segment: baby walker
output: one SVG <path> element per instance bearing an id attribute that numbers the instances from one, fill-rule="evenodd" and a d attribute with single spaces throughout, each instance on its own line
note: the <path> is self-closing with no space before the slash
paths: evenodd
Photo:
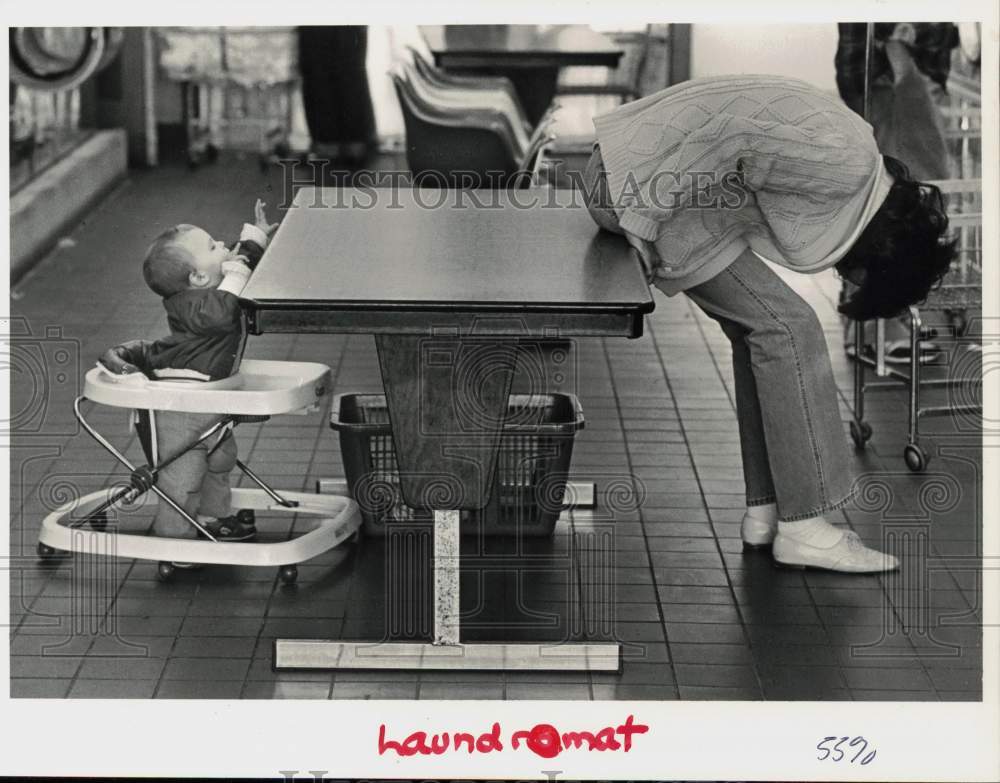
<path id="1" fill-rule="evenodd" d="M 275 491 L 239 459 L 236 466 L 261 488 L 232 490 L 232 507 L 254 511 L 284 511 L 319 518 L 316 528 L 293 539 L 274 543 L 244 543 L 219 541 L 157 485 L 158 474 L 164 467 L 216 434 L 220 438 L 240 423 L 261 422 L 276 414 L 304 414 L 318 409 L 318 402 L 330 392 L 330 369 L 322 364 L 280 361 L 244 360 L 237 374 L 223 380 L 203 383 L 151 380 L 140 371 L 118 376 L 99 364 L 86 374 L 83 395 L 74 400 L 75 417 L 92 437 L 130 471 L 129 484 L 113 491 L 106 488 L 67 502 L 43 519 L 37 551 L 41 558 L 51 558 L 65 552 L 96 551 L 120 557 L 159 561 L 158 574 L 163 581 L 171 578 L 178 563 L 260 566 L 278 566 L 281 582 L 292 585 L 297 579 L 297 564 L 324 553 L 355 535 L 362 520 L 356 503 L 344 495 Z M 130 504 L 149 492 L 150 501 L 167 503 L 201 533 L 205 540 L 171 538 L 107 531 L 107 512 L 118 504 Z M 85 401 L 132 410 L 135 426 L 147 463 L 137 467 L 92 427 L 80 411 Z M 223 418 L 175 455 L 159 455 L 156 449 L 155 411 L 221 414 Z M 76 529 L 87 523 L 93 532 L 83 537 Z"/>

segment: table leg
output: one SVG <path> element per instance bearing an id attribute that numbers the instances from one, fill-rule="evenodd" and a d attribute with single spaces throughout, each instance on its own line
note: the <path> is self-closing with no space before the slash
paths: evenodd
<path id="1" fill-rule="evenodd" d="M 434 511 L 433 547 L 434 555 L 434 645 L 459 645 L 460 619 L 459 565 L 460 549 L 460 512 L 455 510 Z"/>

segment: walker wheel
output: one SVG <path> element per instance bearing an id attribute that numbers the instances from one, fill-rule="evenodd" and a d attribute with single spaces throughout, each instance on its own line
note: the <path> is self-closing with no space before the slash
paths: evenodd
<path id="1" fill-rule="evenodd" d="M 104 511 L 99 514 L 91 516 L 88 520 L 91 528 L 96 531 L 101 532 L 106 530 L 108 523 L 107 515 Z"/>
<path id="2" fill-rule="evenodd" d="M 850 423 L 850 434 L 857 448 L 864 448 L 867 442 L 871 438 L 873 433 L 871 425 L 865 421 L 857 421 L 852 419 Z"/>
<path id="3" fill-rule="evenodd" d="M 925 470 L 930 460 L 930 458 L 917 443 L 911 443 L 906 446 L 904 450 L 904 459 L 908 468 L 911 472 L 918 473 Z"/>
<path id="4" fill-rule="evenodd" d="M 46 544 L 39 542 L 36 549 L 38 557 L 43 560 L 49 560 L 58 558 L 64 556 L 66 553 L 56 549 Z"/>
<path id="5" fill-rule="evenodd" d="M 175 573 L 176 569 L 172 563 L 164 561 L 158 563 L 157 573 L 158 579 L 162 582 L 167 582 L 171 581 Z"/>
<path id="6" fill-rule="evenodd" d="M 297 565 L 286 565 L 279 568 L 279 579 L 286 585 L 292 585 L 296 583 L 298 575 Z"/>

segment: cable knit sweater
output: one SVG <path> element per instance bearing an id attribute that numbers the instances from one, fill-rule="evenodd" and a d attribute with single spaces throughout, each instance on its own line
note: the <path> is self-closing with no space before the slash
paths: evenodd
<path id="1" fill-rule="evenodd" d="M 684 82 L 593 119 L 620 227 L 633 239 L 645 243 L 656 261 L 657 286 L 671 295 L 713 278 L 747 249 L 793 270 L 812 273 L 828 268 L 844 255 L 883 201 L 892 182 L 884 167 L 870 126 L 841 101 L 805 82 L 779 76 L 717 76 Z"/>

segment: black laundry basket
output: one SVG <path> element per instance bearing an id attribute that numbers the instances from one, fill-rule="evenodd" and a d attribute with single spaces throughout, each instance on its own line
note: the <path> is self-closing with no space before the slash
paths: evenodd
<path id="1" fill-rule="evenodd" d="M 576 432 L 584 427 L 584 417 L 578 400 L 573 394 L 510 395 L 507 415 L 501 436 L 497 464 L 490 501 L 483 509 L 462 512 L 462 534 L 550 536 L 560 515 Z M 431 522 L 434 512 L 409 507 L 402 500 L 398 469 L 385 397 L 371 394 L 344 394 L 335 396 L 330 426 L 338 432 L 349 490 L 361 507 L 364 533 L 375 536 L 385 536 L 390 526 L 410 527 Z"/>

